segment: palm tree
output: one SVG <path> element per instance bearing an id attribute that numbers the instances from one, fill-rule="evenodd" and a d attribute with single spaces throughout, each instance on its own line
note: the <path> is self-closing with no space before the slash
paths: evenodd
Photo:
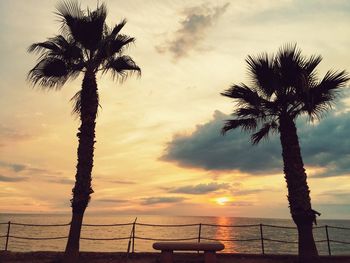
<path id="1" fill-rule="evenodd" d="M 105 4 L 98 5 L 95 10 L 82 10 L 79 2 L 62 2 L 57 5 L 57 14 L 61 22 L 61 33 L 43 42 L 32 44 L 27 51 L 40 54 L 38 63 L 28 72 L 28 78 L 30 82 L 48 89 L 59 89 L 70 79 L 76 78 L 80 73 L 84 75 L 81 88 L 72 99 L 75 102 L 73 112 L 79 115 L 81 123 L 77 136 L 79 141 L 77 153 L 78 160 L 76 168 L 75 183 L 72 193 L 71 205 L 72 209 L 72 217 L 67 245 L 65 252 L 65 262 L 76 262 L 79 250 L 79 242 L 83 216 L 93 191 L 91 186 L 95 136 L 95 124 L 99 101 L 96 79 L 97 72 L 105 73 L 110 72 L 115 79 L 123 81 L 132 73 L 141 73 L 140 69 L 130 56 L 124 55 L 125 49 L 136 39 L 119 33 L 125 25 L 127 20 L 122 21 L 111 28 L 106 25 L 107 10 Z"/>
<path id="2" fill-rule="evenodd" d="M 285 45 L 278 51 L 277 55 L 270 56 L 265 53 L 255 57 L 250 56 L 246 59 L 250 80 L 250 85 L 241 84 L 235 85 L 224 91 L 221 95 L 231 98 L 237 103 L 233 113 L 234 118 L 226 121 L 222 129 L 223 134 L 230 130 L 240 128 L 244 131 L 251 132 L 251 140 L 253 144 L 258 144 L 263 138 L 267 139 L 270 133 L 279 133 L 282 147 L 282 154 L 284 166 L 284 172 L 288 190 L 288 198 L 291 215 L 298 229 L 299 249 L 300 262 L 313 262 L 318 260 L 318 254 L 312 232 L 313 221 L 316 223 L 316 214 L 321 215 L 312 209 L 309 188 L 300 149 L 295 121 L 300 115 L 308 115 L 311 119 L 320 119 L 331 106 L 337 96 L 339 89 L 350 79 L 345 71 L 338 72 L 328 71 L 321 81 L 317 78 L 315 69 L 322 60 L 322 56 L 312 56 L 308 58 L 301 55 L 301 51 L 294 45 Z"/>

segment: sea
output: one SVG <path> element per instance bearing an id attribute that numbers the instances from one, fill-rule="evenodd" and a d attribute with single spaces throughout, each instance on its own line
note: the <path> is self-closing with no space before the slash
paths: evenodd
<path id="1" fill-rule="evenodd" d="M 238 217 L 177 216 L 140 215 L 140 216 L 115 215 L 87 214 L 84 219 L 81 236 L 83 238 L 80 242 L 80 251 L 110 252 L 125 252 L 134 250 L 134 252 L 153 252 L 152 244 L 157 240 L 161 241 L 170 239 L 179 240 L 207 242 L 217 240 L 223 242 L 225 246 L 224 253 L 282 254 L 297 254 L 297 231 L 292 221 L 287 219 L 248 218 Z M 7 250 L 20 252 L 31 251 L 64 251 L 67 239 L 69 228 L 66 224 L 70 222 L 70 215 L 66 214 L 0 214 L 0 250 L 5 249 L 9 225 L 7 221 L 11 221 L 7 246 Z M 350 255 L 350 220 L 318 220 L 318 226 L 313 230 L 319 254 L 324 255 Z M 37 225 L 58 225 L 60 226 L 32 226 Z M 47 240 L 41 238 L 60 238 Z"/>

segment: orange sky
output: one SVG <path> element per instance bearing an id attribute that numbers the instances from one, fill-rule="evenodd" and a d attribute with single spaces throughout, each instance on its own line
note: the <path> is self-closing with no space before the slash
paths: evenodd
<path id="1" fill-rule="evenodd" d="M 105 1 L 109 11 L 107 22 L 110 26 L 125 17 L 129 20 L 122 32 L 136 38 L 136 44 L 127 51 L 142 69 L 142 78 L 131 78 L 122 84 L 112 82 L 110 75 L 97 77 L 101 104 L 96 129 L 97 139 L 93 177 L 94 193 L 88 211 L 120 212 L 128 214 L 215 215 L 232 216 L 289 217 L 286 195 L 287 191 L 282 171 L 257 175 L 236 169 L 228 170 L 206 169 L 202 167 L 188 167 L 164 159 L 168 146 L 176 136 L 190 136 L 203 125 L 213 120 L 215 110 L 229 115 L 233 103 L 218 94 L 234 83 L 247 81 L 245 57 L 263 52 L 275 52 L 283 43 L 296 42 L 305 55 L 320 54 L 324 57 L 318 73 L 323 74 L 329 69 L 350 69 L 350 38 L 348 32 L 350 5 L 345 1 L 315 1 L 306 5 L 301 1 L 275 1 L 271 0 L 253 1 L 240 0 L 232 1 L 150 1 L 132 0 L 128 1 Z M 26 74 L 34 64 L 36 57 L 25 52 L 31 43 L 42 41 L 58 33 L 59 25 L 54 14 L 56 1 L 13 1 L 7 0 L 0 3 L 1 47 L 0 78 L 1 91 L 0 190 L 0 212 L 70 212 L 69 199 L 75 173 L 77 140 L 76 134 L 79 123 L 71 114 L 71 105 L 69 101 L 81 85 L 81 78 L 66 84 L 62 90 L 47 92 L 36 88 L 32 89 L 26 81 Z M 311 177 L 325 168 L 306 164 L 314 206 L 323 211 L 323 218 L 348 218 L 350 214 L 348 206 L 350 200 L 331 193 L 350 194 L 349 176 Z M 94 8 L 96 1 L 83 1 L 83 8 L 88 5 Z M 349 104 L 345 101 L 343 111 L 347 112 Z"/>

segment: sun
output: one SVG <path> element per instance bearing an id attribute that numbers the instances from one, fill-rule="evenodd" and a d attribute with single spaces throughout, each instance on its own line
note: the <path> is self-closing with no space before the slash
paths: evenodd
<path id="1" fill-rule="evenodd" d="M 216 198 L 216 200 L 215 200 L 217 204 L 221 205 L 225 205 L 229 200 L 229 198 L 227 197 L 218 197 L 220 198 Z"/>

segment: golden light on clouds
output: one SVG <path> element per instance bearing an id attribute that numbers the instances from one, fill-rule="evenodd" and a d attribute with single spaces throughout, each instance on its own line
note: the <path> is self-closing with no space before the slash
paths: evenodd
<path id="1" fill-rule="evenodd" d="M 216 203 L 223 206 L 224 205 L 228 202 L 231 201 L 230 198 L 226 197 L 220 197 L 215 199 Z"/>

